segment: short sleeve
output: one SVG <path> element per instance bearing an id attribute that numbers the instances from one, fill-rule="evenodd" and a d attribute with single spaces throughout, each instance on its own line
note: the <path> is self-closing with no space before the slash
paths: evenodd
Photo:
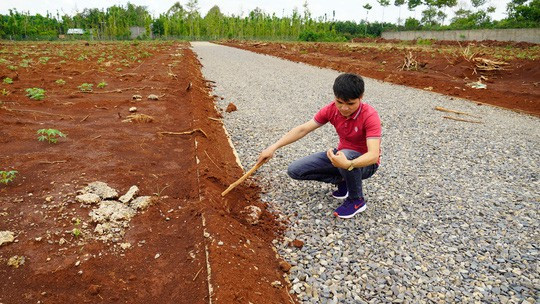
<path id="1" fill-rule="evenodd" d="M 380 118 L 377 112 L 376 111 L 370 115 L 365 121 L 366 140 L 367 139 L 372 138 L 380 138 L 382 134 L 382 131 Z"/>
<path id="2" fill-rule="evenodd" d="M 319 110 L 315 115 L 313 119 L 314 119 L 314 121 L 320 125 L 322 125 L 326 124 L 329 120 L 329 106 L 331 105 L 327 105 Z"/>

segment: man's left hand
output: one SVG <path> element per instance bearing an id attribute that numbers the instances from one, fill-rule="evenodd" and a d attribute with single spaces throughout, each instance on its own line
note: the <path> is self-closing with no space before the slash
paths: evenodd
<path id="1" fill-rule="evenodd" d="M 330 160 L 335 167 L 344 169 L 348 169 L 351 163 L 351 161 L 347 159 L 344 153 L 340 151 L 334 154 L 333 149 L 329 149 L 328 151 L 327 149 L 327 155 Z"/>

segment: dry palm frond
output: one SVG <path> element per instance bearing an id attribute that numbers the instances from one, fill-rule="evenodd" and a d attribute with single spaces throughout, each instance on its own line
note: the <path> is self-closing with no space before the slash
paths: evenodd
<path id="1" fill-rule="evenodd" d="M 145 123 L 149 123 L 153 121 L 154 119 L 153 117 L 148 115 L 142 114 L 132 114 L 127 116 L 127 119 L 123 120 L 123 122 L 130 122 Z"/>
<path id="2" fill-rule="evenodd" d="M 461 55 L 462 55 L 464 59 L 470 62 L 472 60 L 476 57 L 478 53 L 471 50 L 471 44 L 468 44 L 465 48 L 461 48 Z M 461 47 L 461 43 L 460 46 Z"/>
<path id="3" fill-rule="evenodd" d="M 481 71 L 489 71 L 504 70 L 504 66 L 509 64 L 503 61 L 495 61 L 484 58 L 478 57 L 479 58 L 474 58 L 474 62 L 476 63 L 476 69 L 480 70 Z"/>

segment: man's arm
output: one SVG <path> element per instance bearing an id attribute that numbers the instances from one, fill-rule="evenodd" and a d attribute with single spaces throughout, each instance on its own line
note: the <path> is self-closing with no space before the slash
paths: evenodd
<path id="1" fill-rule="evenodd" d="M 258 162 L 269 159 L 273 156 L 274 152 L 280 148 L 296 141 L 302 138 L 309 133 L 316 129 L 322 125 L 316 123 L 313 119 L 305 123 L 297 126 L 290 130 L 286 134 L 273 144 L 268 147 L 264 150 L 263 150 L 259 156 Z"/>
<path id="2" fill-rule="evenodd" d="M 339 168 L 348 169 L 351 165 L 355 168 L 365 167 L 377 163 L 379 158 L 380 152 L 380 138 L 371 138 L 366 140 L 368 150 L 366 153 L 353 160 L 348 160 L 344 154 L 339 150 L 335 155 L 332 149 L 327 150 L 327 154 L 328 156 L 334 166 Z"/>

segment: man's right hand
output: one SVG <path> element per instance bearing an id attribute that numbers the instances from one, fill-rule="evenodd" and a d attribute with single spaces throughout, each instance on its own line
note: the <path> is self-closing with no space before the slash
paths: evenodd
<path id="1" fill-rule="evenodd" d="M 269 147 L 268 147 L 260 153 L 257 163 L 259 163 L 263 161 L 267 161 L 272 158 L 275 151 L 275 150 Z"/>

